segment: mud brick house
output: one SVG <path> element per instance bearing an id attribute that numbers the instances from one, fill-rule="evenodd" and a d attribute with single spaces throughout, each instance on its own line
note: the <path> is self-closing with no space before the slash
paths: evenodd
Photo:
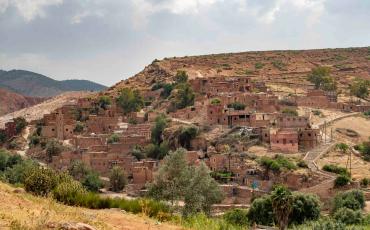
<path id="1" fill-rule="evenodd" d="M 343 111 L 348 112 L 365 112 L 370 111 L 370 103 L 362 103 L 350 102 L 348 103 L 338 103 L 337 108 Z"/>
<path id="2" fill-rule="evenodd" d="M 298 138 L 299 142 L 299 148 L 303 150 L 307 150 L 311 149 L 315 147 L 319 144 L 321 139 L 320 131 L 319 129 L 305 128 L 307 129 L 303 129 L 299 130 L 299 134 Z"/>
<path id="3" fill-rule="evenodd" d="M 321 108 L 336 108 L 337 96 L 336 92 L 332 91 L 328 92 L 321 90 L 308 90 L 307 95 L 302 97 L 303 96 L 295 97 L 295 101 L 298 106 L 305 106 Z"/>
<path id="4" fill-rule="evenodd" d="M 135 124 L 137 125 L 132 124 L 128 124 L 126 128 L 121 131 L 122 135 L 128 137 L 132 137 L 137 136 L 144 137 L 144 139 L 148 141 L 151 140 L 151 133 L 152 125 L 147 123 L 143 123 L 145 124 Z M 140 143 L 141 143 L 141 139 L 137 142 Z"/>
<path id="5" fill-rule="evenodd" d="M 189 82 L 195 91 L 205 95 L 211 96 L 215 95 L 220 92 L 237 92 L 235 91 L 244 92 L 248 92 L 252 90 L 252 86 L 251 79 L 248 77 L 229 77 L 221 76 L 219 77 L 203 78 L 199 78 L 191 79 Z"/>
<path id="6" fill-rule="evenodd" d="M 245 110 L 235 110 L 231 108 L 226 108 L 222 105 L 215 105 L 209 104 L 211 105 L 207 105 L 207 123 L 211 125 L 216 124 L 232 126 L 236 125 L 240 125 L 249 126 L 250 124 L 250 112 L 249 112 Z"/>
<path id="7" fill-rule="evenodd" d="M 77 102 L 77 107 L 81 109 L 89 109 L 93 107 L 95 102 L 93 99 L 89 98 L 79 98 Z"/>
<path id="8" fill-rule="evenodd" d="M 93 133 L 111 133 L 116 129 L 118 129 L 118 117 L 116 116 L 104 116 L 90 115 L 88 120 L 86 122 L 86 127 L 88 132 Z"/>
<path id="9" fill-rule="evenodd" d="M 74 136 L 73 141 L 73 143 L 76 149 L 87 149 L 93 146 L 100 146 L 104 145 L 106 141 L 106 137 L 102 136 Z"/>
<path id="10" fill-rule="evenodd" d="M 189 164 L 194 165 L 198 163 L 199 161 L 200 156 L 201 154 L 197 151 L 187 151 L 185 155 L 186 160 Z"/>
<path id="11" fill-rule="evenodd" d="M 50 114 L 44 115 L 43 120 L 44 125 L 42 126 L 41 136 L 47 138 L 56 138 L 62 140 L 69 139 L 73 137 L 73 131 L 75 127 L 76 107 L 75 105 L 66 105 L 61 108 L 57 109 L 57 110 Z"/>
<path id="12" fill-rule="evenodd" d="M 158 166 L 159 162 L 157 161 L 146 160 L 144 161 L 133 162 L 132 175 L 134 187 L 137 189 L 140 189 L 144 187 L 146 183 L 147 183 L 152 181 L 154 177 L 154 173 L 158 168 Z"/>
<path id="13" fill-rule="evenodd" d="M 287 152 L 291 153 L 298 152 L 298 132 L 294 129 L 270 129 L 270 147 L 272 151 L 278 151 Z"/>
<path id="14" fill-rule="evenodd" d="M 308 117 L 300 116 L 295 116 L 283 114 L 279 115 L 276 121 L 278 127 L 283 128 L 306 128 L 310 127 L 309 119 Z"/>

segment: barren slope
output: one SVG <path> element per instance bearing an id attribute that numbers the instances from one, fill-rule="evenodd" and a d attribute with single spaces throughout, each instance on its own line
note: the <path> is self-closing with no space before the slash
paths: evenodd
<path id="1" fill-rule="evenodd" d="M 0 88 L 0 116 L 5 114 L 19 110 L 28 107 L 32 106 L 46 100 L 46 98 L 28 97 L 19 94 Z"/>
<path id="2" fill-rule="evenodd" d="M 167 58 L 159 61 L 154 61 L 142 71 L 131 78 L 120 82 L 110 88 L 110 93 L 122 88 L 136 86 L 146 88 L 155 82 L 162 81 L 169 81 L 178 69 L 186 70 L 191 78 L 198 77 L 205 77 L 221 75 L 229 76 L 236 75 L 248 75 L 252 77 L 257 78 L 269 83 L 302 88 L 306 87 L 308 83 L 305 79 L 312 68 L 319 66 L 331 66 L 332 74 L 337 80 L 339 88 L 346 88 L 348 84 L 354 77 L 358 77 L 370 80 L 370 47 L 364 47 L 362 48 L 350 48 L 332 49 L 271 51 L 233 53 L 197 56 Z"/>
<path id="3" fill-rule="evenodd" d="M 52 111 L 63 106 L 63 105 L 76 102 L 78 98 L 82 97 L 86 97 L 94 93 L 88 92 L 67 92 L 52 98 L 39 104 L 10 113 L 0 117 L 0 128 L 4 127 L 4 124 L 15 117 L 23 116 L 27 121 L 30 121 L 42 118 L 44 114 L 50 113 Z"/>

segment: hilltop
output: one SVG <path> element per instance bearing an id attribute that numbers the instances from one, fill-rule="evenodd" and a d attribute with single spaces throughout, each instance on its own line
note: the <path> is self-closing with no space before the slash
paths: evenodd
<path id="1" fill-rule="evenodd" d="M 215 54 L 207 55 L 166 58 L 162 60 L 155 60 L 142 71 L 130 78 L 122 81 L 110 88 L 108 92 L 113 92 L 122 88 L 129 87 L 138 87 L 143 89 L 147 89 L 156 82 L 171 81 L 177 70 L 185 70 L 191 78 L 199 77 L 230 76 L 246 75 L 269 84 L 285 86 L 293 88 L 305 88 L 310 84 L 305 78 L 312 68 L 319 66 L 328 66 L 331 70 L 331 74 L 337 81 L 339 89 L 345 89 L 352 80 L 356 77 L 370 80 L 370 47 L 362 47 L 360 48 L 315 49 L 311 50 L 285 50 L 248 52 Z"/>
<path id="2" fill-rule="evenodd" d="M 32 106 L 46 100 L 46 98 L 31 97 L 27 97 L 7 90 L 0 88 L 0 116 L 5 114 L 19 110 L 28 107 Z"/>
<path id="3" fill-rule="evenodd" d="M 29 71 L 23 70 L 11 70 L 9 71 L 0 71 L 0 87 L 14 92 L 20 94 L 27 96 L 34 97 L 51 97 L 62 93 L 68 91 L 100 91 L 106 88 L 105 86 L 86 80 L 70 80 L 58 81 L 43 75 Z"/>

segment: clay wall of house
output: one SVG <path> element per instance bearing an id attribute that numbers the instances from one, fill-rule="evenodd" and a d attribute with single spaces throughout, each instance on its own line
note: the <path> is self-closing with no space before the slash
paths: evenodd
<path id="1" fill-rule="evenodd" d="M 305 150 L 308 150 L 314 148 L 319 144 L 320 140 L 320 133 L 319 129 L 305 129 L 299 131 L 298 139 L 299 141 L 299 147 Z"/>
<path id="2" fill-rule="evenodd" d="M 53 125 L 54 127 L 56 118 L 55 113 L 51 113 L 53 114 L 45 114 L 43 117 L 43 122 L 45 126 L 49 126 Z"/>
<path id="3" fill-rule="evenodd" d="M 261 138 L 262 142 L 266 143 L 270 143 L 270 129 L 268 128 L 265 128 L 261 129 Z"/>
<path id="4" fill-rule="evenodd" d="M 280 151 L 290 153 L 298 152 L 298 135 L 297 131 L 293 130 L 286 129 L 282 130 L 270 130 L 270 146 L 272 151 Z"/>
<path id="5" fill-rule="evenodd" d="M 108 116 L 101 117 L 103 116 L 90 115 L 89 118 L 90 119 L 86 121 L 86 127 L 88 132 L 93 133 L 111 133 L 116 129 L 119 127 L 117 125 L 118 121 L 118 117 L 106 117 Z"/>
<path id="6" fill-rule="evenodd" d="M 77 102 L 77 104 L 78 108 L 83 109 L 88 109 L 92 107 L 94 102 L 91 98 L 79 98 Z"/>
<path id="7" fill-rule="evenodd" d="M 89 146 L 89 151 L 98 152 L 108 152 L 108 146 L 106 145 L 92 145 L 94 146 Z"/>
<path id="8" fill-rule="evenodd" d="M 65 151 L 56 156 L 52 156 L 52 159 L 51 166 L 56 169 L 61 170 L 67 169 L 73 161 L 80 160 L 82 159 L 82 154 L 76 151 Z"/>
<path id="9" fill-rule="evenodd" d="M 225 155 L 217 154 L 210 156 L 209 166 L 212 171 L 222 171 L 226 169 L 227 169 L 228 165 L 228 157 Z"/>
<path id="10" fill-rule="evenodd" d="M 222 120 L 225 118 L 223 116 L 223 111 L 224 107 L 221 105 L 213 105 L 209 104 L 208 106 L 207 104 L 207 123 L 210 124 L 223 124 L 226 122 Z M 227 120 L 226 123 L 227 125 Z"/>
<path id="11" fill-rule="evenodd" d="M 51 126 L 42 126 L 41 135 L 43 137 L 48 138 L 52 138 L 56 137 L 56 129 L 55 125 Z"/>
<path id="12" fill-rule="evenodd" d="M 132 171 L 133 180 L 133 184 L 138 185 L 142 187 L 147 183 L 152 181 L 153 179 L 153 171 L 148 168 L 144 166 L 145 167 L 134 167 Z"/>
<path id="13" fill-rule="evenodd" d="M 131 136 L 135 135 L 138 136 L 145 137 L 146 140 L 150 140 L 151 138 L 151 133 L 152 125 L 150 124 L 145 123 L 143 124 L 135 124 L 137 125 L 128 124 L 127 129 L 123 130 L 122 135 L 127 136 Z"/>
<path id="14" fill-rule="evenodd" d="M 94 136 L 88 137 L 76 136 L 75 138 L 74 136 L 73 142 L 76 148 L 86 149 L 92 146 L 101 146 L 105 145 L 105 139 L 101 137 Z"/>
<path id="15" fill-rule="evenodd" d="M 277 119 L 277 126 L 281 128 L 304 128 L 302 129 L 309 127 L 309 121 L 308 117 L 300 116 L 294 116 L 281 114 Z"/>
<path id="16" fill-rule="evenodd" d="M 133 144 L 119 143 L 110 143 L 112 144 L 108 144 L 108 152 L 111 153 L 117 153 L 126 154 L 130 153 L 130 152 L 134 146 Z"/>
<path id="17" fill-rule="evenodd" d="M 349 103 L 337 103 L 337 108 L 343 111 L 348 112 L 366 112 L 370 110 L 370 103 L 363 104 Z"/>
<path id="18" fill-rule="evenodd" d="M 250 115 L 250 126 L 253 127 L 265 127 L 269 126 L 270 123 L 276 118 L 276 114 L 264 113 L 255 113 Z"/>

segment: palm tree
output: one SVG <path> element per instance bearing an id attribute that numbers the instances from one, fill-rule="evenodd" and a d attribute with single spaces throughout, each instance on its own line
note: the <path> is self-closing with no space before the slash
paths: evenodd
<path id="1" fill-rule="evenodd" d="M 272 202 L 273 212 L 278 223 L 279 227 L 280 230 L 285 230 L 289 222 L 289 216 L 292 210 L 293 197 L 291 191 L 285 187 L 283 186 L 277 186 L 272 193 L 271 198 Z"/>

